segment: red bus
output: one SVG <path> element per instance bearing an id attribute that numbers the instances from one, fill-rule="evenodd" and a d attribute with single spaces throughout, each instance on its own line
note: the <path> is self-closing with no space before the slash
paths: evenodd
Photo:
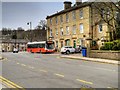
<path id="1" fill-rule="evenodd" d="M 55 51 L 55 48 L 54 41 L 41 41 L 39 42 L 28 42 L 27 45 L 27 51 L 33 53 L 51 53 Z"/>

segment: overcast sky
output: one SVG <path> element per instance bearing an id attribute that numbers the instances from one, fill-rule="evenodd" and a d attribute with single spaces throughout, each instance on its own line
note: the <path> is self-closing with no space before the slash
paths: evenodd
<path id="1" fill-rule="evenodd" d="M 25 29 L 29 29 L 29 27 L 26 23 L 30 22 L 31 20 L 32 24 L 32 27 L 35 28 L 38 24 L 40 20 L 45 20 L 47 16 L 47 15 L 51 15 L 57 12 L 58 11 L 59 11 L 63 10 L 64 6 L 63 2 L 66 1 L 71 1 L 74 5 L 76 0 L 0 0 L 3 2 L 1 3 L 0 4 L 0 30 L 3 27 L 14 29 L 18 29 L 16 28 L 21 27 Z M 89 1 L 87 0 L 82 0 L 83 2 L 85 1 Z M 89 0 L 91 1 L 93 0 Z M 106 0 L 102 0 L 104 1 Z"/>

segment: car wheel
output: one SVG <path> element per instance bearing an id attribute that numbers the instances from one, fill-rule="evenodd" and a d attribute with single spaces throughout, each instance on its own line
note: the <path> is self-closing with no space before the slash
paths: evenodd
<path id="1" fill-rule="evenodd" d="M 62 51 L 61 54 L 64 54 Z"/>
<path id="2" fill-rule="evenodd" d="M 66 54 L 70 54 L 70 50 L 69 52 L 67 49 Z"/>

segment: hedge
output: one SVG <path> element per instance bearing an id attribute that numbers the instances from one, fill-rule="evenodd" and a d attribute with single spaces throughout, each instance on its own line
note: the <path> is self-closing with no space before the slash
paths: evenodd
<path id="1" fill-rule="evenodd" d="M 112 42 L 105 42 L 104 45 L 99 49 L 104 50 L 120 50 L 120 40 L 116 40 Z"/>

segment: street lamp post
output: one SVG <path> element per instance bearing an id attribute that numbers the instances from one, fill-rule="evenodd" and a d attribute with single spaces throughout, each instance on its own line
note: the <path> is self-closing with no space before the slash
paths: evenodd
<path id="1" fill-rule="evenodd" d="M 29 27 L 30 31 L 30 42 L 32 42 L 32 22 L 28 22 L 27 25 L 31 26 Z"/>

